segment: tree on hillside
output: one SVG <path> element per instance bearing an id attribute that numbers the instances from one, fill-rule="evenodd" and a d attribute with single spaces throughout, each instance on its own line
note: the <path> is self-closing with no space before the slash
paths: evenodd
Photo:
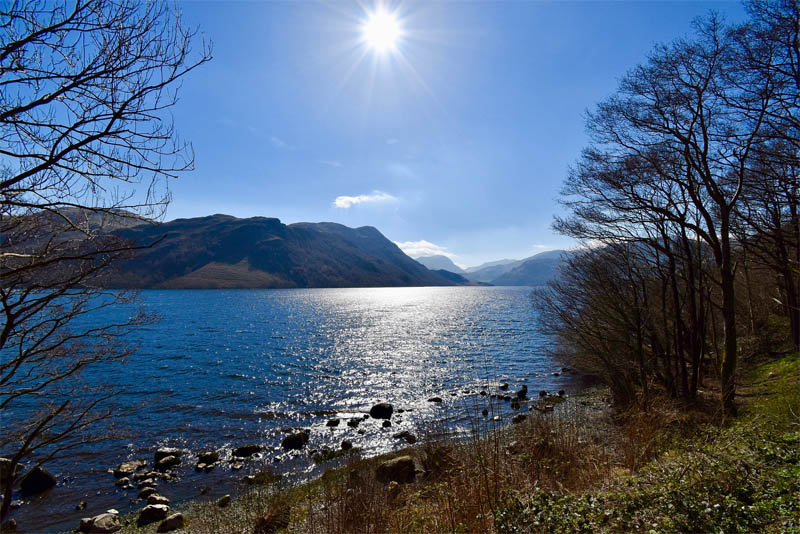
<path id="1" fill-rule="evenodd" d="M 684 372 L 682 389 L 691 397 L 696 386 L 706 344 L 706 313 L 720 314 L 724 340 L 717 354 L 725 414 L 734 414 L 735 379 L 739 348 L 737 341 L 736 234 L 742 213 L 748 212 L 759 233 L 782 238 L 775 225 L 792 235 L 796 226 L 796 171 L 796 148 L 797 132 L 797 4 L 788 1 L 775 4 L 755 2 L 750 6 L 755 19 L 743 26 L 726 26 L 715 15 L 697 23 L 694 38 L 656 47 L 646 61 L 625 74 L 615 95 L 599 104 L 586 118 L 592 142 L 566 180 L 563 199 L 571 214 L 555 223 L 557 229 L 578 239 L 599 241 L 607 246 L 635 242 L 651 248 L 653 258 L 666 261 L 665 283 L 672 293 L 672 330 L 679 372 L 683 372 L 687 355 L 693 372 L 688 382 Z M 710 272 L 701 256 L 710 250 L 715 266 Z M 780 274 L 793 289 L 796 278 L 784 272 Z M 759 215 L 772 216 L 773 222 L 765 227 Z M 775 223 L 773 204 L 777 202 L 781 216 Z M 783 249 L 784 257 L 795 251 L 791 243 Z M 764 187 L 766 176 L 776 187 Z M 692 312 L 684 318 L 684 308 Z"/>
<path id="2" fill-rule="evenodd" d="M 86 384 L 80 376 L 87 367 L 123 357 L 131 352 L 120 337 L 148 318 L 140 313 L 125 317 L 113 324 L 98 325 L 83 320 L 89 313 L 131 300 L 130 293 L 100 290 L 95 282 L 109 265 L 132 252 L 131 245 L 108 234 L 113 229 L 159 218 L 169 200 L 167 180 L 193 168 L 192 147 L 178 138 L 167 110 L 175 103 L 180 79 L 210 58 L 210 49 L 203 43 L 193 51 L 197 31 L 184 27 L 176 7 L 159 2 L 143 3 L 132 0 L 79 0 L 63 3 L 23 0 L 6 4 L 0 15 L 0 288 L 0 406 L 4 430 L 0 443 L 0 452 L 10 460 L 3 468 L 14 474 L 18 465 L 37 466 L 64 453 L 85 438 L 84 430 L 112 414 L 101 406 L 113 394 L 108 384 Z M 1 519 L 8 514 L 15 477 L 3 477 Z"/>

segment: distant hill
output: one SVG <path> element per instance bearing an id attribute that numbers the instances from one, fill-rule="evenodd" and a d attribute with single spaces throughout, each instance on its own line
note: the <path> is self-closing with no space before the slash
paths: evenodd
<path id="1" fill-rule="evenodd" d="M 513 263 L 518 263 L 522 260 L 505 259 L 497 260 L 498 261 L 487 262 L 477 266 L 469 267 L 465 271 L 469 273 L 479 271 L 486 268 L 491 267 L 496 267 L 505 265 Z"/>
<path id="2" fill-rule="evenodd" d="M 425 256 L 416 258 L 414 259 L 431 270 L 445 270 L 453 273 L 462 274 L 466 272 L 455 264 L 454 264 L 450 258 L 442 255 L 433 255 L 431 256 Z"/>
<path id="3" fill-rule="evenodd" d="M 564 255 L 568 252 L 561 250 L 547 251 L 526 259 L 490 282 L 494 285 L 521 286 L 536 286 L 543 285 L 556 276 L 558 266 L 562 263 Z"/>
<path id="4" fill-rule="evenodd" d="M 566 251 L 559 250 L 543 252 L 522 260 L 502 260 L 495 262 L 490 262 L 477 267 L 468 269 L 465 277 L 474 282 L 481 282 L 496 285 L 527 286 L 541 285 L 556 276 L 558 265 L 562 262 L 562 258 Z"/>
<path id="5" fill-rule="evenodd" d="M 301 223 L 286 225 L 274 218 L 257 217 L 241 219 L 226 215 L 214 215 L 206 217 L 174 220 L 160 225 L 146 224 L 118 230 L 114 233 L 141 245 L 154 243 L 152 247 L 139 251 L 133 259 L 118 264 L 116 269 L 102 283 L 109 287 L 138 288 L 261 288 L 456 285 L 463 283 L 449 276 L 433 272 L 407 256 L 394 244 L 373 227 L 350 228 L 336 223 Z"/>

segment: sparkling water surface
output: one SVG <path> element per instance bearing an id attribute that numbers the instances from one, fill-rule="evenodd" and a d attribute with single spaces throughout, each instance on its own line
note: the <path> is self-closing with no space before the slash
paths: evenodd
<path id="1" fill-rule="evenodd" d="M 128 340 L 140 347 L 126 362 L 85 373 L 88 383 L 112 384 L 125 390 L 116 402 L 128 412 L 115 419 L 114 439 L 93 445 L 50 467 L 60 484 L 44 497 L 30 499 L 13 515 L 27 532 L 53 532 L 75 528 L 80 518 L 115 508 L 123 513 L 142 506 L 135 493 L 114 486 L 114 477 L 106 471 L 127 459 L 151 458 L 157 446 L 174 446 L 186 449 L 177 482 L 162 482 L 158 491 L 175 502 L 200 495 L 201 488 L 212 488 L 204 499 L 235 491 L 239 478 L 268 467 L 295 479 L 319 474 L 324 467 L 314 466 L 307 451 L 287 453 L 278 446 L 288 427 L 312 430 L 308 449 L 337 448 L 345 438 L 366 455 L 378 454 L 406 444 L 391 435 L 406 429 L 420 436 L 445 429 L 452 432 L 469 431 L 469 418 L 490 402 L 478 393 L 483 389 L 493 394 L 500 382 L 507 381 L 512 391 L 527 383 L 531 391 L 578 388 L 571 375 L 553 376 L 562 366 L 553 360 L 551 340 L 537 331 L 530 288 L 487 287 L 260 290 L 150 290 L 140 293 L 144 309 L 161 315 L 160 322 L 137 330 Z M 241 471 L 232 471 L 226 461 L 209 473 L 195 473 L 196 453 L 205 449 L 224 449 L 223 458 L 229 459 L 231 446 L 258 442 L 265 450 L 247 462 Z M 392 416 L 392 428 L 382 429 L 378 420 L 366 419 L 357 429 L 346 426 L 347 418 L 362 416 L 376 402 L 389 402 L 406 412 Z M 331 429 L 325 424 L 333 416 L 343 419 L 338 427 Z M 507 421 L 513 413 L 506 402 L 500 415 Z M 89 503 L 85 511 L 74 510 L 79 500 Z M 433 395 L 443 398 L 442 404 L 427 402 Z M 107 321 L 109 316 L 91 318 Z"/>

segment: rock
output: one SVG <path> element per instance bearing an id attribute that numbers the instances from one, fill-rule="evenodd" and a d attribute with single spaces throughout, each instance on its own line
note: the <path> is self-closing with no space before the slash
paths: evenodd
<path id="1" fill-rule="evenodd" d="M 198 455 L 198 464 L 207 464 L 205 465 L 213 464 L 218 461 L 220 456 L 218 451 L 206 451 L 202 452 Z"/>
<path id="2" fill-rule="evenodd" d="M 257 444 L 247 444 L 238 447 L 233 450 L 233 455 L 237 457 L 248 457 L 253 455 L 261 451 L 262 447 Z"/>
<path id="3" fill-rule="evenodd" d="M 143 487 L 139 492 L 137 496 L 138 499 L 146 499 L 150 496 L 154 494 L 158 494 L 156 488 L 152 487 Z"/>
<path id="4" fill-rule="evenodd" d="M 414 481 L 416 477 L 416 470 L 413 457 L 405 455 L 385 462 L 379 465 L 376 470 L 376 479 L 381 482 L 386 483 L 393 481 L 400 483 L 409 483 Z"/>
<path id="5" fill-rule="evenodd" d="M 544 390 L 541 390 L 539 393 L 539 397 L 542 398 L 544 398 L 548 396 L 548 392 Z"/>
<path id="6" fill-rule="evenodd" d="M 115 478 L 129 477 L 134 474 L 134 472 L 147 465 L 147 462 L 144 460 L 131 460 L 133 461 L 122 462 L 118 467 L 113 470 L 113 474 Z"/>
<path id="7" fill-rule="evenodd" d="M 161 471 L 162 472 L 167 470 L 180 464 L 181 462 L 180 458 L 176 456 L 169 455 L 164 457 L 157 461 L 154 467 L 157 471 Z"/>
<path id="8" fill-rule="evenodd" d="M 225 494 L 217 500 L 217 506 L 221 508 L 224 508 L 228 506 L 231 502 L 231 497 L 229 494 Z"/>
<path id="9" fill-rule="evenodd" d="M 401 439 L 405 440 L 408 444 L 413 444 L 417 442 L 416 436 L 410 432 L 406 430 L 393 434 L 393 437 L 397 439 Z"/>
<path id="10" fill-rule="evenodd" d="M 254 527 L 253 534 L 274 534 L 280 530 L 286 529 L 290 523 L 291 508 L 287 505 L 260 518 Z"/>
<path id="11" fill-rule="evenodd" d="M 341 444 L 341 448 L 343 451 L 347 451 L 353 449 L 353 445 L 351 441 L 347 440 L 343 440 Z"/>
<path id="12" fill-rule="evenodd" d="M 39 466 L 36 466 L 23 476 L 20 483 L 21 495 L 24 497 L 37 495 L 50 489 L 56 485 L 56 480 L 54 476 Z"/>
<path id="13" fill-rule="evenodd" d="M 310 435 L 308 431 L 302 431 L 284 437 L 280 445 L 285 449 L 290 450 L 300 450 L 308 443 Z"/>
<path id="14" fill-rule="evenodd" d="M 184 516 L 180 513 L 176 513 L 171 515 L 162 521 L 158 526 L 156 532 L 159 533 L 164 533 L 183 528 L 185 524 Z"/>
<path id="15" fill-rule="evenodd" d="M 205 470 L 207 467 L 207 465 L 203 463 L 198 463 L 195 467 L 195 471 L 201 472 Z"/>
<path id="16" fill-rule="evenodd" d="M 147 497 L 147 503 L 151 505 L 159 504 L 166 505 L 170 504 L 170 500 L 168 498 L 158 494 L 152 494 Z"/>
<path id="17" fill-rule="evenodd" d="M 527 385 L 523 385 L 521 389 L 520 390 L 516 392 L 516 397 L 519 399 L 525 399 L 527 395 L 528 388 Z"/>
<path id="18" fill-rule="evenodd" d="M 84 501 L 80 501 L 75 507 L 76 512 L 77 511 L 80 511 L 86 509 L 87 505 L 88 504 Z"/>
<path id="19" fill-rule="evenodd" d="M 383 429 L 384 428 L 388 428 L 392 426 L 391 422 L 388 420 L 384 420 L 382 424 Z"/>
<path id="20" fill-rule="evenodd" d="M 328 420 L 326 424 L 327 427 L 338 427 L 340 423 L 340 419 L 338 418 L 333 418 L 329 420 Z"/>
<path id="21" fill-rule="evenodd" d="M 162 474 L 154 471 L 150 471 L 146 472 L 135 473 L 132 477 L 134 481 L 137 481 L 145 479 L 153 479 L 158 477 Z"/>
<path id="22" fill-rule="evenodd" d="M 369 414 L 372 418 L 377 419 L 390 419 L 393 413 L 394 409 L 392 405 L 388 403 L 378 403 L 371 408 Z"/>
<path id="23" fill-rule="evenodd" d="M 145 487 L 154 487 L 157 485 L 153 479 L 151 478 L 150 478 L 138 481 L 137 486 L 138 489 L 141 489 Z"/>
<path id="24" fill-rule="evenodd" d="M 428 399 L 428 402 L 439 403 L 443 402 L 443 399 L 440 397 L 433 397 Z"/>
<path id="25" fill-rule="evenodd" d="M 118 486 L 126 486 L 130 484 L 130 480 L 128 477 L 124 477 L 115 481 L 115 485 Z"/>
<path id="26" fill-rule="evenodd" d="M 146 505 L 140 512 L 137 521 L 137 526 L 141 526 L 165 519 L 167 516 L 170 510 L 169 506 L 161 504 L 157 504 L 155 505 Z"/>
<path id="27" fill-rule="evenodd" d="M 512 418 L 512 424 L 517 424 L 521 423 L 527 419 L 527 416 L 524 414 L 518 414 Z"/>
<path id="28" fill-rule="evenodd" d="M 362 420 L 363 419 L 357 418 L 352 418 L 354 419 L 349 419 L 347 422 L 347 426 L 350 427 L 354 428 L 358 427 L 358 426 Z"/>
<path id="29" fill-rule="evenodd" d="M 120 530 L 124 527 L 118 514 L 110 513 L 104 513 L 92 518 L 82 519 L 79 527 L 79 531 L 91 534 L 106 534 L 115 532 Z"/>
<path id="30" fill-rule="evenodd" d="M 482 396 L 487 396 L 487 392 L 484 390 L 482 390 L 478 393 Z"/>
<path id="31" fill-rule="evenodd" d="M 557 392 L 558 396 L 562 397 L 566 395 L 566 394 L 565 390 L 562 389 Z"/>
<path id="32" fill-rule="evenodd" d="M 240 462 L 233 462 L 230 467 L 231 467 L 232 470 L 240 470 L 243 468 L 243 464 Z"/>
<path id="33" fill-rule="evenodd" d="M 181 449 L 168 447 L 163 447 L 158 449 L 157 449 L 154 455 L 154 463 L 157 463 L 164 458 L 169 456 L 180 457 L 183 452 Z"/>

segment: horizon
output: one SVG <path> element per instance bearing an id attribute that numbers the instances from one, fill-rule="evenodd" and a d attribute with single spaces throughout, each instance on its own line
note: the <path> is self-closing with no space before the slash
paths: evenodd
<path id="1" fill-rule="evenodd" d="M 405 249 L 444 255 L 460 265 L 475 265 L 503 258 L 526 258 L 540 251 L 575 247 L 575 243 L 550 229 L 553 216 L 561 212 L 556 200 L 567 170 L 587 143 L 583 113 L 616 90 L 619 77 L 646 57 L 654 45 L 691 34 L 693 20 L 715 10 L 733 22 L 745 14 L 739 2 L 573 3 L 461 3 L 383 2 L 359 3 L 182 3 L 184 19 L 213 43 L 215 59 L 184 81 L 180 100 L 173 110 L 180 135 L 194 144 L 196 170 L 169 185 L 173 195 L 165 220 L 225 212 L 237 217 L 262 216 L 279 218 L 284 223 L 330 221 L 351 227 L 372 226 Z M 369 15 L 382 9 L 395 17 L 398 28 L 368 28 Z M 374 32 L 388 31 L 396 42 L 385 44 Z"/>

